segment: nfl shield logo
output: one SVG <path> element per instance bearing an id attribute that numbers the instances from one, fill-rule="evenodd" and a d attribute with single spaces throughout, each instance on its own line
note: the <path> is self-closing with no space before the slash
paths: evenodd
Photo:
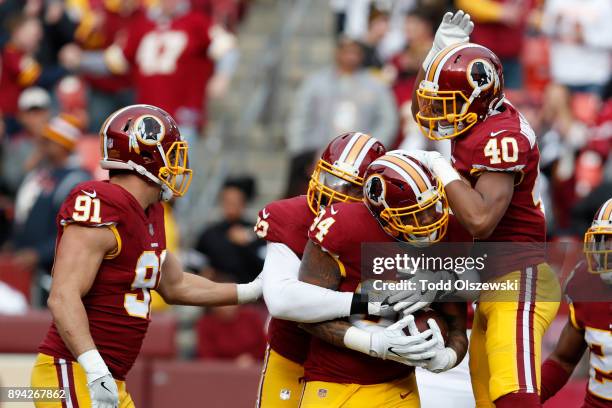
<path id="1" fill-rule="evenodd" d="M 320 388 L 318 391 L 318 397 L 321 398 L 325 398 L 327 395 L 327 389 Z"/>
<path id="2" fill-rule="evenodd" d="M 283 400 L 288 400 L 290 399 L 291 391 L 287 389 L 282 389 L 280 392 L 280 399 Z"/>

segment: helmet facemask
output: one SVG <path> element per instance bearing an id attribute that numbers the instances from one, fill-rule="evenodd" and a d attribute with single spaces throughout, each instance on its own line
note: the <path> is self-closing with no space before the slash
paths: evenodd
<path id="1" fill-rule="evenodd" d="M 441 241 L 444 237 L 447 231 L 449 216 L 448 204 L 446 196 L 440 181 L 438 179 L 436 187 L 429 189 L 417 197 L 418 203 L 413 205 L 401 208 L 390 208 L 384 200 L 382 203 L 385 208 L 381 211 L 379 216 L 381 220 L 385 224 L 384 229 L 391 235 L 403 241 L 416 245 L 427 245 Z"/>
<path id="2" fill-rule="evenodd" d="M 599 274 L 603 281 L 612 285 L 612 227 L 608 226 L 600 226 L 595 224 L 589 228 L 584 237 L 584 250 L 588 272 L 595 274 Z"/>
<path id="3" fill-rule="evenodd" d="M 157 176 L 162 186 L 168 189 L 174 197 L 181 197 L 188 191 L 192 177 L 192 171 L 189 167 L 188 158 L 188 144 L 184 141 L 175 141 L 164 155 L 165 166 L 160 168 Z M 160 152 L 164 150 L 160 148 Z"/>
<path id="4" fill-rule="evenodd" d="M 321 208 L 337 202 L 357 202 L 362 200 L 362 194 L 363 178 L 359 176 L 356 170 L 344 163 L 337 162 L 332 165 L 321 158 L 311 176 L 307 193 L 307 199 L 309 207 L 313 213 L 318 214 Z"/>
<path id="5" fill-rule="evenodd" d="M 477 123 L 477 115 L 472 112 L 468 112 L 471 103 L 477 95 L 473 95 L 469 98 L 465 96 L 463 92 L 459 91 L 440 91 L 438 84 L 423 80 L 417 90 L 417 99 L 419 110 L 416 115 L 416 121 L 422 133 L 427 137 L 433 140 L 441 140 L 453 138 L 465 132 Z"/>

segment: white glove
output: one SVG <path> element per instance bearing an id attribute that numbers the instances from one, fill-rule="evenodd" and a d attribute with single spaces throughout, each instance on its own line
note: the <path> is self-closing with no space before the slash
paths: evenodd
<path id="1" fill-rule="evenodd" d="M 404 364 L 414 366 L 425 366 L 426 362 L 425 359 L 433 357 L 435 353 L 432 351 L 424 353 L 424 351 L 431 349 L 436 341 L 432 338 L 428 339 L 432 334 L 431 330 L 426 330 L 420 334 L 416 328 L 413 315 L 409 315 L 392 325 L 380 331 L 371 333 L 356 327 L 349 328 L 346 333 L 344 338 L 344 342 L 347 348 L 362 352 L 371 356 L 387 360 L 392 360 Z M 417 335 L 407 335 L 403 332 L 403 328 L 413 325 Z"/>
<path id="2" fill-rule="evenodd" d="M 261 272 L 254 280 L 248 283 L 244 284 L 236 284 L 237 296 L 237 303 L 240 304 L 251 303 L 256 301 L 262 296 L 263 292 L 263 279 Z"/>
<path id="3" fill-rule="evenodd" d="M 430 328 L 424 332 L 432 331 L 432 338 L 433 342 L 427 343 L 430 347 L 426 349 L 418 356 L 412 356 L 412 359 L 415 364 L 424 363 L 417 366 L 422 367 L 432 372 L 437 373 L 449 370 L 454 367 L 457 360 L 457 355 L 454 349 L 445 346 L 444 340 L 438 325 L 434 319 L 428 319 L 428 324 Z M 414 336 L 419 334 L 418 329 L 414 326 L 409 326 L 409 333 Z"/>
<path id="4" fill-rule="evenodd" d="M 93 349 L 83 353 L 76 359 L 83 368 L 86 373 L 88 387 L 92 404 L 92 408 L 114 408 L 118 407 L 119 401 L 119 393 L 116 383 L 101 356 L 97 350 Z"/>
<path id="5" fill-rule="evenodd" d="M 432 48 L 423 62 L 423 68 L 425 71 L 438 52 L 451 45 L 467 42 L 469 41 L 469 37 L 474 28 L 474 24 L 471 20 L 470 15 L 459 9 L 455 14 L 448 12 L 444 15 L 441 23 L 436 32 Z"/>
<path id="6" fill-rule="evenodd" d="M 367 296 L 367 314 L 369 315 L 385 317 L 395 317 L 396 313 L 393 309 L 392 305 L 388 302 L 389 297 L 398 291 L 384 290 L 376 290 L 373 285 L 375 281 L 371 280 L 366 281 L 362 282 L 361 292 L 367 295 L 361 295 L 365 297 Z"/>
<path id="7" fill-rule="evenodd" d="M 454 282 L 455 275 L 447 271 L 437 271 L 419 270 L 406 279 L 416 281 L 417 290 L 411 291 L 407 290 L 398 292 L 388 298 L 388 303 L 393 304 L 393 310 L 397 312 L 403 312 L 405 316 L 411 314 L 423 308 L 428 306 L 435 301 L 438 295 L 441 291 L 432 287 L 440 282 Z M 429 285 L 423 290 L 421 281 L 425 281 L 431 284 L 431 289 Z"/>
<path id="8" fill-rule="evenodd" d="M 456 170 L 452 166 L 438 151 L 411 150 L 406 152 L 421 162 L 431 170 L 440 180 L 445 187 L 450 183 L 457 180 L 460 180 L 460 176 Z"/>

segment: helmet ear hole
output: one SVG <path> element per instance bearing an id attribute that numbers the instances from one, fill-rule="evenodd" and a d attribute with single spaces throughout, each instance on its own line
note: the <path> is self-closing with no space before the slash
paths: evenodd
<path id="1" fill-rule="evenodd" d="M 153 159 L 151 153 L 147 151 L 141 151 L 140 155 L 146 160 L 144 161 L 149 161 Z"/>

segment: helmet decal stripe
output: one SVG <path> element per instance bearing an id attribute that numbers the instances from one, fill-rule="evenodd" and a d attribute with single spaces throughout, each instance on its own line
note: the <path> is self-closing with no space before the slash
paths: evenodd
<path id="1" fill-rule="evenodd" d="M 418 172 L 414 163 L 407 160 L 405 158 L 393 155 L 385 155 L 384 159 L 395 164 L 404 170 L 409 176 L 415 182 L 418 187 L 419 193 L 422 193 L 429 189 L 428 184 L 425 180 L 426 178 Z"/>
<path id="2" fill-rule="evenodd" d="M 597 218 L 598 221 L 604 221 L 611 220 L 612 218 L 612 199 L 609 199 L 602 207 L 600 213 Z"/>
<path id="3" fill-rule="evenodd" d="M 358 132 L 357 132 L 351 136 L 351 138 L 344 148 L 339 158 L 338 159 L 339 162 L 345 162 L 347 157 L 353 146 L 360 137 L 362 134 Z"/>
<path id="4" fill-rule="evenodd" d="M 370 138 L 366 135 L 362 133 L 359 133 L 359 138 L 355 142 L 353 146 L 347 156 L 345 160 L 346 164 L 354 165 L 359 154 L 363 148 Z"/>
<path id="5" fill-rule="evenodd" d="M 428 67 L 425 77 L 428 81 L 433 82 L 434 75 L 437 70 L 439 66 L 443 65 L 442 60 L 447 55 L 451 53 L 455 49 L 459 47 L 464 44 L 459 43 L 452 46 L 450 46 L 443 50 L 438 53 L 436 57 L 431 63 Z"/>
<path id="6" fill-rule="evenodd" d="M 463 43 L 448 47 L 445 52 L 440 52 L 437 57 L 434 61 L 429 68 L 427 72 L 426 77 L 429 81 L 434 83 L 438 83 L 439 78 L 443 68 L 447 61 L 451 58 L 458 52 L 464 49 L 469 48 L 486 48 L 480 45 L 472 43 Z"/>
<path id="7" fill-rule="evenodd" d="M 366 155 L 377 141 L 375 138 L 372 137 L 371 136 L 365 145 L 361 150 L 357 158 L 354 163 L 354 168 L 359 168 L 364 160 Z"/>
<path id="8" fill-rule="evenodd" d="M 400 175 L 406 181 L 413 191 L 416 196 L 420 195 L 423 191 L 419 187 L 409 173 L 402 167 L 393 162 L 388 160 L 393 156 L 383 156 L 382 158 L 378 159 L 373 163 L 375 163 L 383 165 L 392 169 Z"/>
<path id="9" fill-rule="evenodd" d="M 132 107 L 133 106 L 127 106 L 125 107 L 120 109 L 115 112 L 108 117 L 103 125 L 102 130 L 102 134 L 103 138 L 102 142 L 103 144 L 102 149 L 103 147 L 103 160 L 107 160 L 108 159 L 107 142 L 107 134 L 108 128 L 112 122 L 114 118 L 124 111 Z"/>

